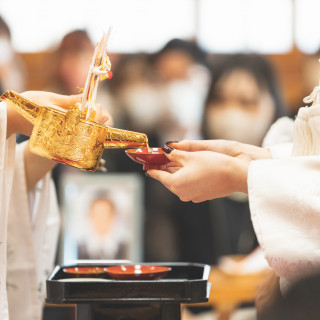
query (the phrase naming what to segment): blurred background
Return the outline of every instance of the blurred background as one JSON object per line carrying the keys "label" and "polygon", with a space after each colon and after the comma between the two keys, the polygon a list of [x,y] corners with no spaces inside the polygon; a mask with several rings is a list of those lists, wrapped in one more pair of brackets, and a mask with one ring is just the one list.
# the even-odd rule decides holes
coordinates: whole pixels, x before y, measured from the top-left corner
{"label": "blurred background", "polygon": [[[302,96],[309,90],[308,79],[311,75],[306,60],[318,51],[320,40],[319,21],[317,14],[320,5],[318,0],[226,0],[222,1],[216,0],[150,0],[119,0],[115,1],[105,0],[94,0],[90,2],[82,0],[57,1],[53,2],[34,0],[26,2],[18,0],[0,0],[0,12],[10,28],[12,45],[25,65],[25,89],[42,89],[50,84],[55,67],[53,60],[55,53],[64,35],[76,29],[85,29],[94,45],[99,39],[102,32],[112,25],[113,29],[109,52],[113,54],[112,62],[115,66],[120,56],[141,53],[154,53],[161,49],[170,39],[177,38],[192,41],[212,56],[217,54],[246,53],[256,53],[267,55],[273,62],[278,72],[285,97],[289,108],[294,111],[301,103]],[[79,86],[83,86],[80,81]]]}
{"label": "blurred background", "polygon": [[[97,100],[112,114],[115,127],[147,133],[151,147],[161,147],[167,141],[204,138],[209,139],[217,138],[230,139],[261,146],[265,134],[272,123],[282,116],[294,117],[304,98],[319,83],[320,33],[320,2],[316,0],[70,0],[42,1],[0,0],[0,90],[12,89],[21,92],[27,90],[44,90],[67,94],[77,93],[84,85],[93,51],[103,32],[112,25],[109,53],[112,65],[113,78],[100,83]],[[93,247],[94,257],[127,259],[148,262],[179,261],[207,263],[216,267],[224,256],[250,254],[258,245],[251,222],[247,196],[241,193],[199,204],[183,203],[158,183],[146,177],[138,164],[132,162],[122,150],[106,150],[103,157],[106,161],[107,173],[82,173],[75,169],[58,165],[53,173],[63,216],[63,226],[56,263],[67,263],[78,256],[76,246],[71,247],[70,227],[78,209],[73,204],[88,184],[96,187],[90,201],[100,201],[101,206],[94,208],[96,225],[107,223],[95,236],[93,224],[87,245]],[[111,221],[122,221],[127,217],[122,240],[117,235],[117,224]],[[134,248],[119,251],[124,239],[136,239]],[[114,217],[119,199],[122,212],[120,220]],[[193,317],[198,311],[191,310],[188,316]]]}

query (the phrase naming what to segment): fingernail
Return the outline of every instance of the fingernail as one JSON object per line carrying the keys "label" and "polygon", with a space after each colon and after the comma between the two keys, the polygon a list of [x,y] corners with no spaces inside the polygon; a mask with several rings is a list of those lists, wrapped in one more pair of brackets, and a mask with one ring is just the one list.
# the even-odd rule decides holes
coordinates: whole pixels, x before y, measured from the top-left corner
{"label": "fingernail", "polygon": [[175,149],[169,145],[166,144],[162,149],[166,154],[169,154]]}
{"label": "fingernail", "polygon": [[168,145],[172,143],[179,143],[179,141],[168,141],[164,144],[167,145]]}
{"label": "fingernail", "polygon": [[146,171],[145,174],[147,177],[151,177],[150,176]]}

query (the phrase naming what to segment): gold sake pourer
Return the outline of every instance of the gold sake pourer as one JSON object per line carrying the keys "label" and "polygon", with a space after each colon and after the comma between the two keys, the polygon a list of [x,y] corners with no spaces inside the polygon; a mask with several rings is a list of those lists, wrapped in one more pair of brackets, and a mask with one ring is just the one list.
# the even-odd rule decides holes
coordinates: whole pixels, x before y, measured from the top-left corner
{"label": "gold sake pourer", "polygon": [[62,111],[46,106],[39,105],[11,90],[2,93],[1,99],[14,109],[34,125],[30,138],[29,143],[30,150],[34,153],[46,158],[60,162],[87,171],[94,171],[98,168],[104,149],[127,148],[136,148],[148,146],[148,139],[146,134],[109,127],[81,118],[81,111],[76,107],[66,111]]}

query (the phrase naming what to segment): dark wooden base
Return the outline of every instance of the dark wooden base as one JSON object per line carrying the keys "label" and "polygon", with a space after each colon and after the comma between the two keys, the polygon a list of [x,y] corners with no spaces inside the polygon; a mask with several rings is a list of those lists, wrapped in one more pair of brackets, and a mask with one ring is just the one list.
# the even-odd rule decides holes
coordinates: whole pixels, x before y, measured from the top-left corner
{"label": "dark wooden base", "polygon": [[166,304],[156,303],[136,304],[99,304],[95,303],[93,304],[76,304],[76,315],[75,320],[177,320],[181,319],[181,307],[179,303]]}

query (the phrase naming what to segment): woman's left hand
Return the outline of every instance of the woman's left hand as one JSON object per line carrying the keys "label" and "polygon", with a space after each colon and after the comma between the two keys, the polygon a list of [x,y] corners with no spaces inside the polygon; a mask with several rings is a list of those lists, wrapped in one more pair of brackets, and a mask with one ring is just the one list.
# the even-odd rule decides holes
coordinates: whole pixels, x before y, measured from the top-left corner
{"label": "woman's left hand", "polygon": [[171,153],[167,155],[171,162],[168,167],[168,171],[154,170],[146,171],[149,176],[159,181],[172,192],[178,196],[183,201],[187,201],[200,202],[212,199],[226,196],[236,191],[243,192],[247,192],[247,176],[249,160],[229,156],[224,154],[211,151],[202,151],[188,152],[174,149]]}
{"label": "woman's left hand", "polygon": [[266,159],[271,158],[270,150],[266,148],[259,147],[248,144],[241,143],[236,141],[217,139],[213,139],[211,140],[185,140],[178,142],[167,142],[166,146],[167,145],[171,146],[177,149],[190,152],[199,151],[211,151],[225,154],[234,157],[245,159],[251,161],[251,160]]}

